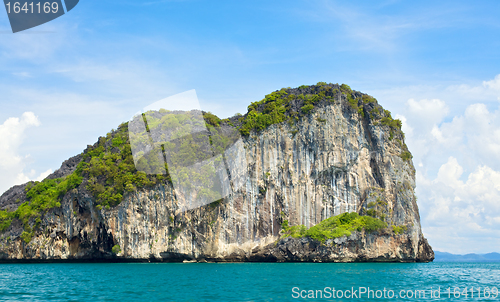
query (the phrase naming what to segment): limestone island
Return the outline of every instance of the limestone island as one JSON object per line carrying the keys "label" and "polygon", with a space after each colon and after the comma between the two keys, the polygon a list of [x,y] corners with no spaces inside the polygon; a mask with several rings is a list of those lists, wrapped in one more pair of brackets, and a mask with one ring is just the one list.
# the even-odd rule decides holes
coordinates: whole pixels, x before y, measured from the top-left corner
{"label": "limestone island", "polygon": [[[195,111],[182,114],[166,109],[147,112],[113,130],[81,153],[65,161],[60,168],[41,182],[31,182],[11,188],[0,197],[0,262],[61,262],[65,261],[126,262],[431,262],[435,254],[422,233],[415,189],[415,169],[399,122],[371,96],[352,90],[349,86],[321,82],[315,85],[280,89],[249,105],[247,113],[222,120],[210,112]],[[148,146],[149,140],[160,144]],[[218,180],[206,175],[218,175]],[[201,115],[203,123],[195,119]]]}

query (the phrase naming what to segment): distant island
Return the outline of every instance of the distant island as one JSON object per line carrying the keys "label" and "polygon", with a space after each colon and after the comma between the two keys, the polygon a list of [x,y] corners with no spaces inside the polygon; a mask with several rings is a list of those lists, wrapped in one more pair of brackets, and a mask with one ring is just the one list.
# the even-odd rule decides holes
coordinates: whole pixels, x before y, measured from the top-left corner
{"label": "distant island", "polygon": [[453,254],[445,252],[435,251],[435,262],[500,262],[500,253],[492,252],[494,253],[481,254],[477,254],[471,253],[463,255]]}

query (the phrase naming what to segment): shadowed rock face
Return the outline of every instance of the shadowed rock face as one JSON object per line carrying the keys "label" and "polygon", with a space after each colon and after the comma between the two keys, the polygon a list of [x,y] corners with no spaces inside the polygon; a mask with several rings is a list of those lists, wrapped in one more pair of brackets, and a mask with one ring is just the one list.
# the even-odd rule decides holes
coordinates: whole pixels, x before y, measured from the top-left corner
{"label": "shadowed rock face", "polygon": [[[292,125],[286,122],[273,125],[260,132],[243,137],[248,176],[244,186],[221,202],[182,212],[178,205],[186,201],[176,199],[172,185],[164,184],[126,194],[119,205],[110,209],[97,209],[94,197],[85,189],[87,180],[64,196],[60,208],[51,209],[42,216],[42,221],[28,245],[20,237],[24,227],[16,219],[0,237],[0,259],[5,261],[26,260],[107,260],[180,261],[192,259],[214,261],[304,261],[327,262],[378,261],[426,262],[434,260],[434,253],[422,234],[415,194],[415,170],[411,161],[402,159],[404,136],[391,134],[390,128],[363,117],[342,101],[321,106]],[[372,203],[376,203],[389,226],[405,226],[407,230],[397,235],[391,227],[377,232],[353,232],[351,236],[338,238],[321,243],[310,238],[280,238],[281,223],[287,219],[290,225],[300,224],[310,227],[330,217],[346,212],[365,213]],[[0,199],[2,209],[18,207],[13,199],[25,199],[24,186],[19,186],[7,191]],[[65,162],[51,177],[60,177],[73,172],[82,156],[77,156]],[[112,246],[120,245],[120,252],[116,255],[112,253]]]}

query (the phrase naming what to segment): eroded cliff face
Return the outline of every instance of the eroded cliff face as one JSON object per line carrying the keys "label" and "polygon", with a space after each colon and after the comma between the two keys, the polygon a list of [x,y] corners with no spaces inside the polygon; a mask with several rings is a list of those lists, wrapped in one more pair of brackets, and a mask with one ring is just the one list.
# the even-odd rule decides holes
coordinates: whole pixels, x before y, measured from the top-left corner
{"label": "eroded cliff face", "polygon": [[[243,187],[224,200],[184,212],[179,209],[179,202],[171,185],[165,184],[125,194],[121,203],[117,207],[97,209],[95,199],[86,189],[87,180],[64,196],[60,208],[51,209],[43,215],[31,241],[27,244],[20,237],[23,230],[20,221],[14,221],[3,234],[0,243],[0,259],[7,260],[24,259],[43,260],[66,259],[112,259],[163,261],[201,260],[220,261],[433,261],[433,252],[422,234],[415,194],[415,170],[410,159],[400,155],[405,152],[404,137],[393,134],[390,127],[359,115],[343,99],[314,110],[294,123],[285,122],[273,125],[258,133],[253,132],[244,138],[245,155],[248,165],[248,176]],[[372,233],[362,231],[322,243],[308,238],[280,238],[281,224],[286,219],[291,226],[300,224],[310,227],[325,219],[346,212],[365,213],[375,205],[378,212],[389,225],[387,229]],[[9,190],[3,198],[13,200],[24,194],[23,185]],[[15,203],[3,201],[2,208],[15,207]],[[75,167],[66,165],[67,174]],[[401,232],[394,232],[392,225],[400,228]]]}

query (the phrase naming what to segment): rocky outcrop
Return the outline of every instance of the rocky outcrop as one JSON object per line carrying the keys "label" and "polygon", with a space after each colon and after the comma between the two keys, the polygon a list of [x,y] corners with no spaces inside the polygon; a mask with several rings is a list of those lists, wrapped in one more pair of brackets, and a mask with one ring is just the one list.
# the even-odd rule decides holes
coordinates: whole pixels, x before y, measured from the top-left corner
{"label": "rocky outcrop", "polygon": [[[285,122],[272,125],[259,132],[253,132],[243,138],[248,176],[243,187],[224,200],[187,211],[181,211],[172,185],[165,183],[127,193],[119,205],[109,208],[96,207],[96,199],[86,188],[87,180],[61,197],[61,207],[51,209],[44,213],[36,227],[32,221],[34,235],[27,244],[22,238],[23,224],[16,218],[0,237],[0,259],[4,261],[35,260],[178,261],[189,260],[226,261],[305,261],[328,262],[379,261],[433,261],[433,252],[422,234],[415,193],[415,171],[410,158],[404,158],[405,147],[403,133],[395,133],[392,128],[370,117],[370,112],[375,106],[363,104],[364,115],[354,110],[342,95],[338,100],[325,103],[293,123]],[[332,239],[322,243],[309,238],[280,238],[281,225],[285,219],[292,225],[312,226],[330,217],[346,212],[365,213],[375,205],[378,212],[388,224],[389,228],[376,232],[355,231],[351,236]],[[26,200],[24,186],[8,190],[0,199],[0,208],[12,211],[17,207],[16,199]],[[65,162],[62,168],[49,177],[60,177],[71,174],[82,159],[81,154]],[[395,231],[391,226],[399,227],[401,231]]]}
{"label": "rocky outcrop", "polygon": [[272,244],[257,250],[253,250],[251,255],[247,261],[309,262],[365,262],[369,261],[388,262],[427,262],[434,259],[434,254],[424,237],[420,243],[418,251],[413,250],[414,246],[412,238],[406,235],[395,235],[391,232],[380,232],[373,234],[367,234],[360,232],[347,237],[346,236],[329,240],[323,245],[319,241],[309,238],[293,238],[289,237],[282,239],[276,244]]}

